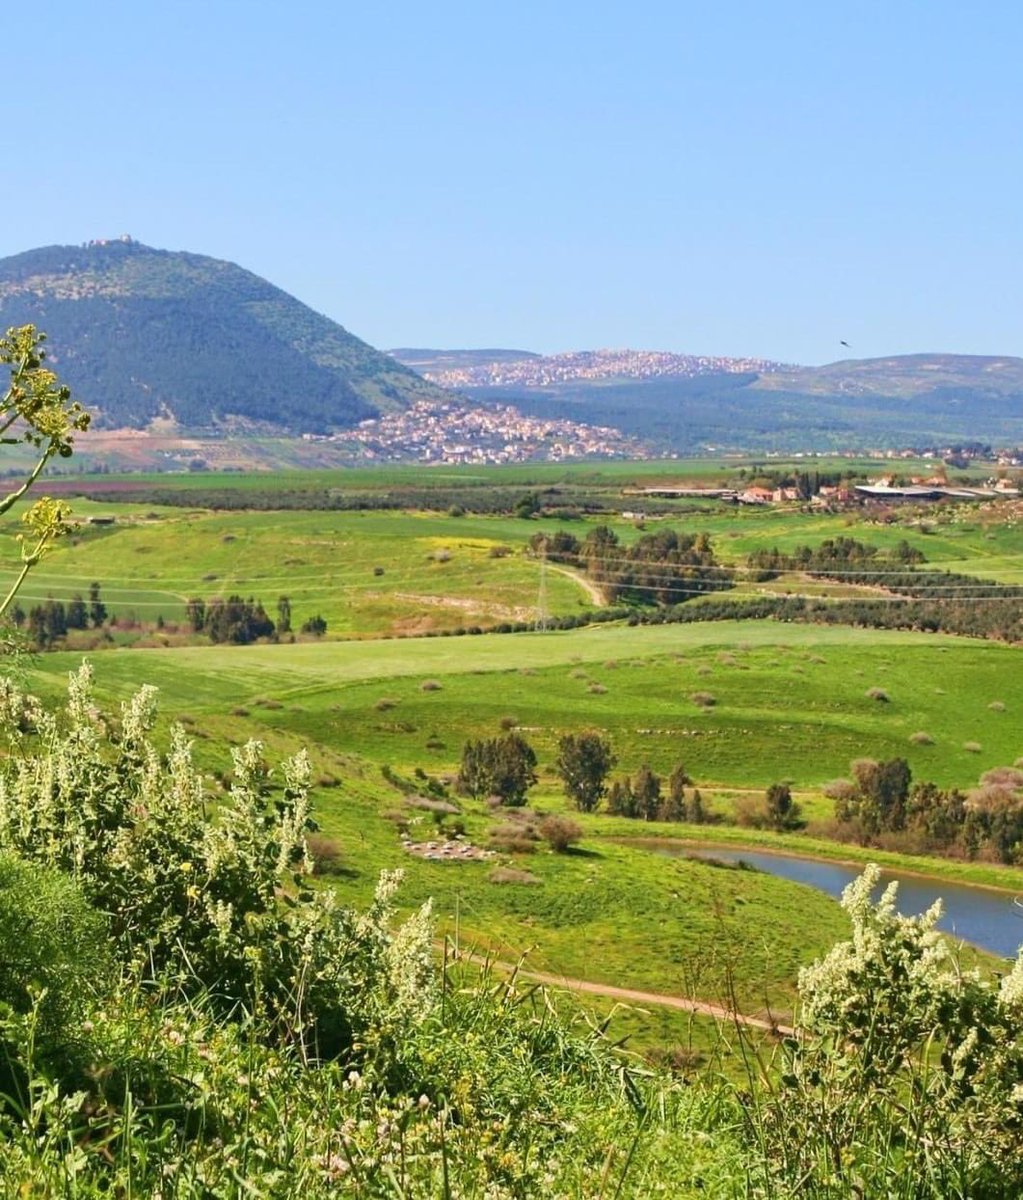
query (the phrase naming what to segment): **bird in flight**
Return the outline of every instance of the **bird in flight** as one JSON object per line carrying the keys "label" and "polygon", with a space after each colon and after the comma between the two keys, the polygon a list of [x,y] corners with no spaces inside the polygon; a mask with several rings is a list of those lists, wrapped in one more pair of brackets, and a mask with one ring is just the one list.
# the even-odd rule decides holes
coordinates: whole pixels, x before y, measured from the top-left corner
{"label": "bird in flight", "polygon": [[851,348],[849,343],[848,342],[844,340],[840,340],[840,344],[845,347],[850,348]]}

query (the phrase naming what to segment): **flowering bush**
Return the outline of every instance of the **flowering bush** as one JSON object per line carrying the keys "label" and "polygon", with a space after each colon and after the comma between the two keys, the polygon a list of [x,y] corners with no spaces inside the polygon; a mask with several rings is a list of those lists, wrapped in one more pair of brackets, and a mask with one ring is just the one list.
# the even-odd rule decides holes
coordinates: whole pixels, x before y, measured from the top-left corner
{"label": "flowering bush", "polygon": [[919,917],[902,917],[895,910],[896,884],[890,885],[875,904],[871,899],[881,872],[872,865],[845,891],[842,902],[852,921],[852,940],[840,944],[800,975],[801,1010],[799,1036],[788,1044],[782,1083],[756,1114],[755,1123],[768,1148],[771,1173],[792,1191],[817,1196],[1009,1197],[1023,1194],[1023,1163],[1018,1152],[1023,1131],[1023,955],[1001,980],[963,970],[955,952],[935,928],[941,904]]}
{"label": "flowering bush", "polygon": [[378,1023],[406,1021],[431,1003],[428,963],[432,930],[428,906],[391,937],[392,897],[400,875],[384,876],[371,909],[360,915],[340,905],[332,892],[313,891],[306,833],[313,829],[308,800],[309,766],[304,752],[284,763],[278,786],[255,740],[233,750],[234,769],[226,799],[212,806],[182,728],[172,727],[168,753],[160,754],[150,737],[157,715],[155,689],[144,686],[123,706],[119,722],[105,717],[92,702],[92,670],[85,665],[70,677],[67,702],[61,713],[46,713],[8,683],[0,691],[0,731],[11,752],[0,766],[0,848],[72,875],[93,905],[108,916],[113,941],[123,962],[152,983],[188,994],[203,994],[228,1012],[237,1006],[264,1011],[285,1038],[299,1042],[307,1053],[337,1053]]}

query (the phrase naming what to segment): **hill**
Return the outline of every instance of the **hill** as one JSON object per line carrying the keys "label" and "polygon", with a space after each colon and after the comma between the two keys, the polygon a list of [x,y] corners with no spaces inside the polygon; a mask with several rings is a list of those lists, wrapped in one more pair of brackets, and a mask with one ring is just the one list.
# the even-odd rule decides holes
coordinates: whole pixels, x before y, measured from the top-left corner
{"label": "hill", "polygon": [[258,276],[232,263],[201,255],[154,249],[126,237],[79,246],[50,246],[0,260],[0,326],[32,323],[48,332],[51,362],[104,428],[144,428],[163,418],[191,431],[237,426],[295,432],[323,432],[348,427],[382,412],[404,410],[418,400],[443,399],[443,393],[409,369]]}
{"label": "hill", "polygon": [[1023,358],[928,354],[838,362],[819,367],[796,367],[750,359],[723,359],[645,351],[594,351],[539,357],[493,352],[489,363],[462,351],[421,351],[419,361],[425,376],[442,385],[458,388],[480,404],[512,404],[529,415],[610,425],[676,452],[798,450],[867,448],[940,447],[979,440],[1001,446],[1023,444]]}

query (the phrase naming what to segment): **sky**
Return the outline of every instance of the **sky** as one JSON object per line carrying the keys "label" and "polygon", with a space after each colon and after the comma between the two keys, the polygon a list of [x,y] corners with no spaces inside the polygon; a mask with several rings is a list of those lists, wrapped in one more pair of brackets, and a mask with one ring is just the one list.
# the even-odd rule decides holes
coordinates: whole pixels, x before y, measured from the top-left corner
{"label": "sky", "polygon": [[1023,4],[985,1],[740,2],[519,0],[515,3],[312,0],[153,4],[40,0],[7,27],[0,141],[6,168],[0,199],[0,255],[127,233],[146,244],[229,259],[263,276],[379,347],[510,347],[541,351],[626,347],[816,363],[920,351],[1023,355]]}

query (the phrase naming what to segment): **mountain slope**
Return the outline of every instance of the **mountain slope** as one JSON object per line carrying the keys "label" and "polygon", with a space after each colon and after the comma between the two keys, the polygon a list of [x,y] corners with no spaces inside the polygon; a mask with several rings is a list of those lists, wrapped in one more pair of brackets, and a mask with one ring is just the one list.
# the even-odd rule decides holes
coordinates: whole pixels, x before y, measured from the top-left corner
{"label": "mountain slope", "polygon": [[443,393],[409,369],[259,277],[231,263],[196,254],[157,250],[123,238],[80,246],[50,246],[0,260],[0,328],[31,322],[48,333],[51,361],[82,402],[96,412],[101,426],[143,428],[157,418],[171,418],[185,429],[221,428],[239,423],[304,433],[349,427],[380,412],[402,410],[421,399],[438,399]]}

